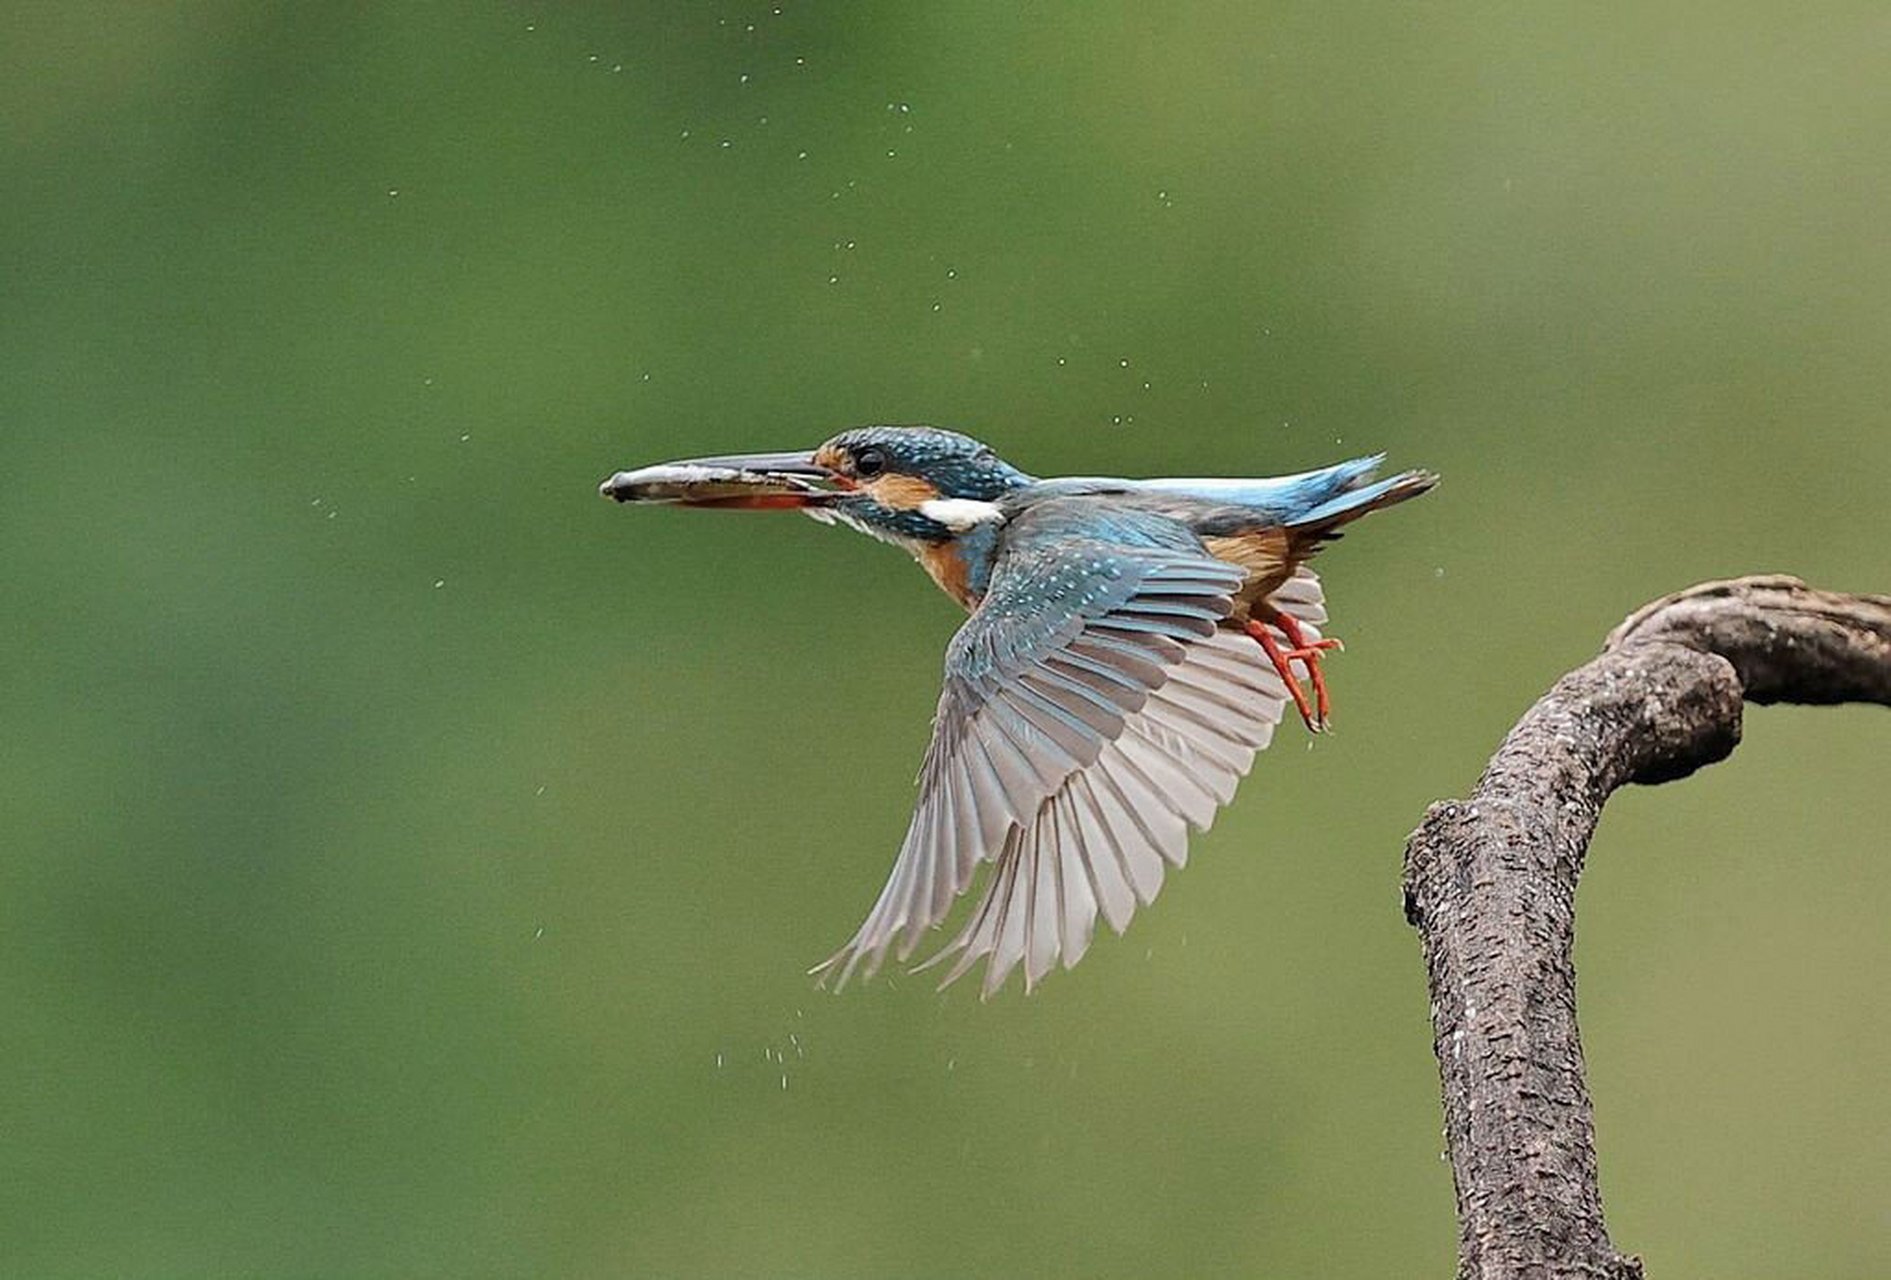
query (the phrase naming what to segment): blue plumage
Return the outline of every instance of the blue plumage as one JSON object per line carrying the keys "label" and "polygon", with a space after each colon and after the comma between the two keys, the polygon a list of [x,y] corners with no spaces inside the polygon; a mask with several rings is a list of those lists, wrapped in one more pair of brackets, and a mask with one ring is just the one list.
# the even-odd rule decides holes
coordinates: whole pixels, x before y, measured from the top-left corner
{"label": "blue plumage", "polygon": [[1183,500],[1214,506],[1249,507],[1285,524],[1357,486],[1383,462],[1383,455],[1373,455],[1302,473],[1271,478],[1157,478],[1137,480],[1110,478],[1073,478],[1039,482],[1039,488],[1055,492],[1135,493],[1147,495],[1170,495]]}

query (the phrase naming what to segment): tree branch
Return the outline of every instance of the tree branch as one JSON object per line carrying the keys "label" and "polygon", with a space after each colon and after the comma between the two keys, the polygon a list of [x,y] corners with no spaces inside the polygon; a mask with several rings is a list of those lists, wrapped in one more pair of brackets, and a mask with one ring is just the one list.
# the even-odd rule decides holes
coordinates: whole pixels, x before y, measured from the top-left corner
{"label": "tree branch", "polygon": [[1467,801],[1436,802],[1407,842],[1404,877],[1405,913],[1422,937],[1460,1227],[1460,1278],[1604,1277],[1641,1280],[1641,1260],[1617,1253],[1606,1233],[1598,1188],[1592,1114],[1577,1026],[1573,956],[1575,890],[1603,803],[1621,784],[1671,781],[1727,757],[1740,740],[1743,701],[1827,704],[1854,701],[1891,705],[1891,598],[1819,592],[1790,577],[1768,576],[1702,584],[1646,605],[1612,631],[1600,656],[1560,679],[1509,732]]}

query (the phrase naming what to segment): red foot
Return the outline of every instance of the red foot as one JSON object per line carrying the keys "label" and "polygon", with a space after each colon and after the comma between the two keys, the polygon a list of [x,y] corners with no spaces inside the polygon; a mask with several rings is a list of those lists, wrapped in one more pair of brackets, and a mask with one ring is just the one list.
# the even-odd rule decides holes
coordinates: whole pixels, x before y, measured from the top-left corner
{"label": "red foot", "polygon": [[[1306,726],[1315,733],[1326,729],[1330,713],[1330,700],[1321,664],[1322,651],[1344,647],[1336,637],[1309,640],[1298,621],[1285,612],[1278,612],[1272,620],[1286,637],[1290,648],[1283,648],[1263,622],[1251,619],[1245,624],[1245,631],[1259,643],[1284,681]],[[1314,692],[1311,700],[1289,664],[1299,661],[1308,674]]]}

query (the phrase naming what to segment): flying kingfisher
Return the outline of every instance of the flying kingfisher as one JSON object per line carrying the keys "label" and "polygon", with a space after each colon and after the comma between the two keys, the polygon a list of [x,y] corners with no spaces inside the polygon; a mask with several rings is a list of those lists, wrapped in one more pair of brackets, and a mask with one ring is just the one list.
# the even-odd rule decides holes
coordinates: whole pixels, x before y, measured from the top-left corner
{"label": "flying kingfisher", "polygon": [[1331,705],[1321,657],[1340,642],[1321,633],[1327,618],[1320,581],[1305,562],[1347,522],[1431,490],[1438,477],[1419,469],[1373,481],[1382,454],[1285,477],[1242,479],[1033,478],[974,438],[930,426],[867,426],[844,431],[811,452],[708,457],[613,474],[599,490],[617,501],[725,508],[799,510],[904,548],[969,615],[946,649],[945,682],[918,782],[919,801],[887,884],[852,940],[812,972],[841,986],[857,971],[871,977],[892,949],[903,962],[969,887],[979,863],[994,862],[979,904],[958,934],[921,969],[952,959],[943,987],[985,959],[982,993],[989,997],[1020,964],[1027,992],[1057,965],[1073,967],[1089,947],[1099,914],[1119,935],[1162,886],[1165,865],[1184,866],[1189,828],[1207,829],[1291,704],[1311,732],[1325,729]]}

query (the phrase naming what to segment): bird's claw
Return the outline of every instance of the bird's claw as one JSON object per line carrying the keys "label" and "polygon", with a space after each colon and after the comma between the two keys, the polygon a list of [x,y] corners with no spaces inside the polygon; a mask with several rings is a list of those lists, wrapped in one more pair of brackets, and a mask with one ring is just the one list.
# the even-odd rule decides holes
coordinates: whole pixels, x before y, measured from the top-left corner
{"label": "bird's claw", "polygon": [[[1280,612],[1271,620],[1287,640],[1284,647],[1263,622],[1251,619],[1245,625],[1246,632],[1258,642],[1283,680],[1307,728],[1316,734],[1327,729],[1330,713],[1330,699],[1321,663],[1323,651],[1344,649],[1338,638],[1310,639],[1297,620],[1285,612]],[[1290,667],[1293,662],[1300,662],[1312,687],[1312,697]]]}

